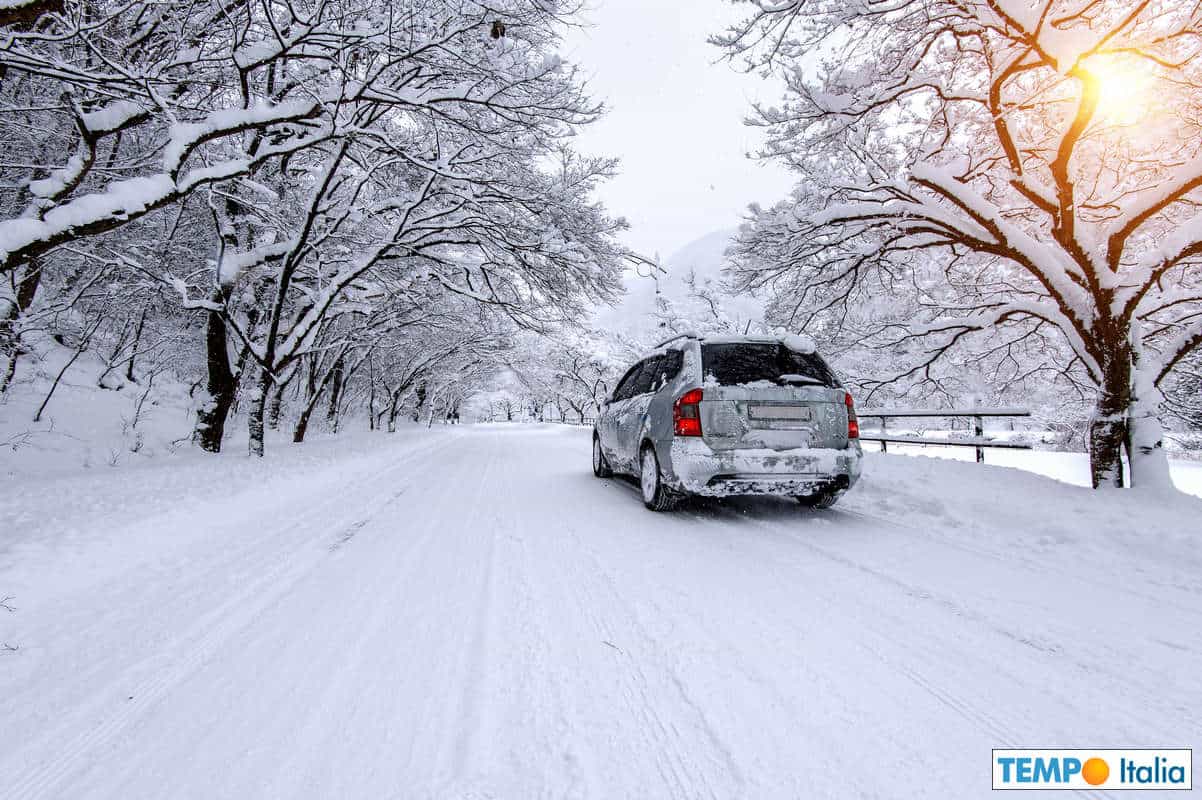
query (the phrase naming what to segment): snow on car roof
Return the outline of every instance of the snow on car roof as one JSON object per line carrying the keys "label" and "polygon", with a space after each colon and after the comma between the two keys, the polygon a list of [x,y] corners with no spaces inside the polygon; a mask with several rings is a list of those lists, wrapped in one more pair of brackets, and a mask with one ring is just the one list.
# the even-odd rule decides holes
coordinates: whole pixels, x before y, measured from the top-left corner
{"label": "snow on car roof", "polygon": [[726,335],[720,336],[709,336],[701,338],[702,343],[713,344],[762,343],[771,343],[778,342],[795,351],[808,354],[816,352],[816,345],[811,337],[801,334],[791,334],[788,333],[774,336],[751,336],[747,335],[735,336]]}
{"label": "snow on car roof", "polygon": [[731,335],[715,335],[711,336],[697,337],[702,341],[706,343],[715,343],[719,344],[752,342],[753,343],[776,342],[781,341],[781,337],[775,336]]}
{"label": "snow on car roof", "polygon": [[664,353],[680,340],[696,340],[704,344],[775,343],[780,343],[795,351],[808,354],[815,353],[817,349],[814,340],[807,335],[786,333],[778,335],[724,334],[703,335],[692,332],[686,332],[674,336],[661,342],[653,348],[643,353],[638,359],[641,360]]}

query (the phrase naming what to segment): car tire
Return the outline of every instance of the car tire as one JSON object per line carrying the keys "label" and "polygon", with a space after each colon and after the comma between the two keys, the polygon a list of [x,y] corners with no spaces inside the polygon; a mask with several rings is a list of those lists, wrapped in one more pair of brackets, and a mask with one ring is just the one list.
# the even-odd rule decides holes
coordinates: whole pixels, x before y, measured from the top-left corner
{"label": "car tire", "polygon": [[593,453],[592,460],[594,476],[598,478],[609,478],[613,476],[613,472],[605,457],[604,453],[600,445],[599,436],[593,436]]}
{"label": "car tire", "polygon": [[680,498],[663,483],[657,456],[652,446],[646,445],[642,450],[640,456],[640,488],[645,506],[649,509],[658,512],[670,511],[675,508]]}
{"label": "car tire", "polygon": [[812,494],[796,496],[795,499],[804,507],[816,509],[826,509],[835,505],[842,495],[842,491],[826,490],[822,490]]}

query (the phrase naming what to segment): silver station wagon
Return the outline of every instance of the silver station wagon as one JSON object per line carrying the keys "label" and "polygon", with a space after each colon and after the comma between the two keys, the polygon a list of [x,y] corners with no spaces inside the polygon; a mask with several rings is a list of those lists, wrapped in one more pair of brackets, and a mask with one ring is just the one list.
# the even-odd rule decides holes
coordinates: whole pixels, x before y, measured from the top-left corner
{"label": "silver station wagon", "polygon": [[639,478],[645,505],[656,511],[670,510],[683,496],[791,495],[804,505],[823,509],[834,504],[860,477],[862,451],[852,398],[806,337],[721,337],[686,334],[667,340],[626,372],[599,414],[593,433],[593,473],[602,479],[618,472]]}

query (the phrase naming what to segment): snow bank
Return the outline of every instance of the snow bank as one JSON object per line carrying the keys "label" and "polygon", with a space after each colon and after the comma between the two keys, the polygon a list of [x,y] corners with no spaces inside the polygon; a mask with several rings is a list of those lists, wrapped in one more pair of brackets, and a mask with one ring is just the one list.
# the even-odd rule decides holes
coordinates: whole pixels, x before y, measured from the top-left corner
{"label": "snow bank", "polygon": [[[1087,453],[1076,451],[986,449],[985,458],[987,464],[1020,469],[1080,487],[1088,487],[1090,483],[1089,461]],[[914,455],[956,461],[975,462],[975,452],[972,448],[956,446],[928,446],[894,443],[888,444],[890,454]],[[1170,472],[1174,483],[1179,491],[1202,498],[1202,462],[1170,458]],[[1054,433],[1047,431],[1011,431],[987,429],[987,438],[1002,440],[1023,440],[1047,444],[1054,441]],[[953,438],[953,434],[962,432],[921,430],[889,427],[890,434],[911,435],[927,438]],[[865,441],[865,447],[875,452],[879,445]]]}
{"label": "snow bank", "polygon": [[164,549],[177,549],[204,538],[213,526],[229,524],[268,507],[277,507],[281,521],[328,486],[331,476],[351,485],[378,474],[402,455],[446,436],[444,426],[405,425],[392,436],[381,432],[355,431],[294,444],[281,441],[260,459],[247,457],[244,441],[215,456],[187,446],[171,457],[133,459],[119,468],[60,468],[56,474],[11,471],[0,493],[0,530],[7,532],[0,544],[0,561],[16,564],[54,564],[48,572],[26,570],[4,576],[1,590],[10,594],[50,596],[88,582],[103,580],[136,562],[156,560]]}
{"label": "snow bank", "polygon": [[21,357],[14,382],[0,403],[0,475],[8,480],[44,477],[160,459],[188,446],[197,399],[189,397],[189,387],[164,373],[157,376],[148,388],[145,375],[135,384],[124,379],[125,365],[108,372],[103,379],[105,389],[97,384],[106,367],[93,352],[85,352],[68,369],[36,423],[34,419],[53,382],[73,353],[47,337],[27,337],[25,343],[33,351]]}
{"label": "snow bank", "polygon": [[[201,452],[190,443],[197,409],[205,392],[165,370],[150,382],[139,366],[137,383],[125,380],[125,365],[108,371],[94,351],[86,352],[71,365],[43,410],[40,421],[33,421],[54,380],[73,353],[47,337],[27,336],[23,343],[33,351],[21,357],[12,387],[0,400],[0,479],[10,488],[26,485],[28,491],[41,491],[46,481],[92,473],[115,484],[123,482],[126,468],[155,469],[177,461],[212,462],[212,456]],[[226,457],[244,458],[247,439],[245,415],[233,413],[228,421],[222,463]],[[286,421],[278,431],[268,431],[268,450],[292,447],[292,425]],[[331,436],[314,428],[306,438],[305,448]],[[367,427],[366,420],[356,419],[344,428]],[[221,482],[220,471],[232,469],[227,463],[212,477]],[[114,477],[114,469],[123,471],[120,479]]]}
{"label": "snow bank", "polygon": [[1202,564],[1196,520],[1202,517],[1202,500],[1183,493],[1167,499],[1137,491],[1097,491],[1019,469],[923,456],[871,453],[866,453],[862,479],[838,508],[889,518],[941,538],[990,549],[1023,552],[1033,561],[1059,560],[1121,576],[1137,573],[1160,582],[1172,574],[1184,582],[1195,582]]}

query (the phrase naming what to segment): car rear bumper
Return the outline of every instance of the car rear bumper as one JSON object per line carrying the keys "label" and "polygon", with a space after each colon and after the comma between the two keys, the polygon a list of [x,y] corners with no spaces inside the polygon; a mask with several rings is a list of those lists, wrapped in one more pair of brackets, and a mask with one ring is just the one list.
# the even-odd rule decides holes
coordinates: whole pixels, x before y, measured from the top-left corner
{"label": "car rear bumper", "polygon": [[854,441],[845,449],[798,448],[789,450],[749,449],[714,451],[699,438],[677,437],[671,441],[670,473],[664,476],[669,485],[676,490],[704,496],[759,495],[803,495],[826,489],[843,490],[851,488],[860,477],[862,452],[858,441]]}

